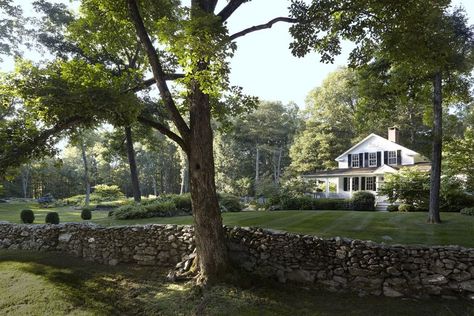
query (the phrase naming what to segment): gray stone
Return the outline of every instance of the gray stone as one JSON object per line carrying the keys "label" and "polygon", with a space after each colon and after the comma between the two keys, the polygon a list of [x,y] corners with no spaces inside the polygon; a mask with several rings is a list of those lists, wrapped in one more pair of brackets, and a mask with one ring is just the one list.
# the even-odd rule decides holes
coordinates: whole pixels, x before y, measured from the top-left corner
{"label": "gray stone", "polygon": [[447,278],[445,276],[441,275],[432,275],[428,277],[422,279],[422,283],[425,284],[432,285],[447,284],[448,282]]}
{"label": "gray stone", "polygon": [[383,288],[383,295],[389,297],[402,297],[403,295],[403,294],[389,287],[385,286]]}
{"label": "gray stone", "polygon": [[287,273],[286,276],[288,280],[300,283],[313,283],[314,281],[314,275],[309,272],[305,270],[294,270]]}
{"label": "gray stone", "polygon": [[470,281],[465,281],[460,283],[460,288],[463,290],[470,292],[474,292],[474,280],[468,280]]}

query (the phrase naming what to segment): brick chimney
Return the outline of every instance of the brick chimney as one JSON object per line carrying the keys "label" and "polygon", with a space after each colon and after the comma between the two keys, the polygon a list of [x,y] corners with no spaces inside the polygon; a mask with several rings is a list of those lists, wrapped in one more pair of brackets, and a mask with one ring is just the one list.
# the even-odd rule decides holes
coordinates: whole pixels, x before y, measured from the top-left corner
{"label": "brick chimney", "polygon": [[398,128],[396,127],[391,127],[389,128],[388,129],[388,140],[393,142],[399,144],[400,140],[400,133]]}

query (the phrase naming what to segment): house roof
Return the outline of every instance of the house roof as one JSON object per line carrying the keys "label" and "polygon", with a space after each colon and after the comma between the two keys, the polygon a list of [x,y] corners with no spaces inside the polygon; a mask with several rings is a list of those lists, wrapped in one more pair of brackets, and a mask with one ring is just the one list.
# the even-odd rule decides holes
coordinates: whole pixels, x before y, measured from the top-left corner
{"label": "house roof", "polygon": [[317,177],[343,176],[360,175],[383,174],[387,172],[395,172],[403,168],[416,168],[422,171],[429,171],[431,167],[431,163],[427,162],[423,162],[410,165],[399,165],[397,166],[383,165],[379,167],[357,168],[349,168],[335,169],[323,171],[318,171],[311,173],[309,173],[302,176],[308,178]]}
{"label": "house roof", "polygon": [[[369,138],[376,137],[388,142],[390,142],[389,140],[376,134],[372,133],[371,134],[347,150],[342,154],[338,156],[335,160],[338,161],[344,156],[368,140]],[[394,143],[406,151],[409,155],[413,155],[420,154],[416,152],[397,143]]]}

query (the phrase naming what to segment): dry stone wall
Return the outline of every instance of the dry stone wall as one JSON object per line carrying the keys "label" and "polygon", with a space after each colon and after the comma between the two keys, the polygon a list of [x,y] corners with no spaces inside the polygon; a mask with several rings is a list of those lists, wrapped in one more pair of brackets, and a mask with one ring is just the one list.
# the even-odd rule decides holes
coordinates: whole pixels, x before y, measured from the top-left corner
{"label": "dry stone wall", "polygon": [[[296,234],[252,228],[226,227],[228,247],[233,261],[243,269],[263,277],[275,278],[282,282],[292,282],[316,284],[333,291],[348,290],[370,295],[417,297],[432,295],[460,295],[474,298],[474,249],[451,246],[436,247],[418,246],[386,245],[365,241],[340,238],[324,239],[313,236]],[[126,263],[171,267],[192,257],[194,248],[193,228],[189,226],[161,225],[106,227],[80,224],[40,225],[20,225],[0,222],[0,248],[46,251],[60,251],[89,260],[111,265]]]}

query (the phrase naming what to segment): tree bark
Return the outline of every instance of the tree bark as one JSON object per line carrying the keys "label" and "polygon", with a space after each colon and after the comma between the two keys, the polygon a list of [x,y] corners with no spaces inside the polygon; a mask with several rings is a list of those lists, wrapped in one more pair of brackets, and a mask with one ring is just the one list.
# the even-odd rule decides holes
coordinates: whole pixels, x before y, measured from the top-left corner
{"label": "tree bark", "polygon": [[187,158],[185,156],[185,161],[181,171],[181,185],[180,194],[183,194],[189,192],[189,163]]}
{"label": "tree bark", "polygon": [[22,183],[23,197],[26,199],[28,196],[28,185],[30,173],[30,169],[29,166],[27,166],[22,168],[21,177]]}
{"label": "tree bark", "polygon": [[441,73],[437,72],[433,80],[433,109],[432,154],[431,176],[430,181],[430,197],[428,221],[430,223],[441,223],[439,208],[440,202],[439,203],[440,195],[441,174],[442,144],[442,80]]}
{"label": "tree bark", "polygon": [[213,133],[211,127],[211,118],[209,97],[202,92],[196,85],[193,90],[192,101],[190,109],[190,130],[189,163],[191,196],[196,240],[196,246],[199,259],[200,274],[199,283],[212,284],[222,279],[228,271],[228,256],[216,190],[215,183],[215,172],[213,152]]}
{"label": "tree bark", "polygon": [[81,150],[82,158],[84,166],[84,180],[86,189],[85,204],[87,207],[90,203],[90,199],[91,187],[89,176],[89,171],[87,158],[85,145],[83,140],[81,140]]}
{"label": "tree bark", "polygon": [[[131,18],[133,22],[139,38],[145,49],[161,97],[179,133],[185,151],[188,155],[190,179],[190,185],[194,222],[197,256],[200,269],[198,283],[205,284],[212,284],[218,282],[228,271],[229,265],[228,255],[224,237],[224,232],[215,185],[215,175],[213,151],[213,136],[211,126],[211,112],[209,96],[204,93],[196,82],[191,82],[188,88],[190,93],[189,102],[189,127],[176,106],[174,100],[166,82],[165,75],[159,56],[148,34],[139,11],[137,0],[127,0]],[[194,19],[194,14],[203,12],[212,13],[218,0],[192,0],[191,5],[191,19]],[[201,59],[200,70],[206,70],[209,64]]]}
{"label": "tree bark", "polygon": [[155,198],[158,195],[157,188],[156,176],[152,176],[152,183],[153,191]]}
{"label": "tree bark", "polygon": [[134,201],[138,203],[141,202],[141,195],[138,174],[137,167],[135,157],[135,153],[133,145],[133,141],[131,127],[128,125],[125,129],[126,143],[127,151],[127,155],[130,169],[132,189]]}
{"label": "tree bark", "polygon": [[258,186],[259,178],[259,161],[260,163],[259,147],[257,143],[256,146],[256,152],[255,169],[255,194],[256,194]]}

